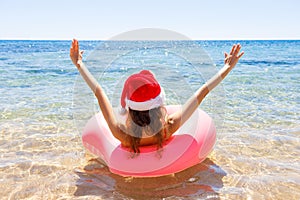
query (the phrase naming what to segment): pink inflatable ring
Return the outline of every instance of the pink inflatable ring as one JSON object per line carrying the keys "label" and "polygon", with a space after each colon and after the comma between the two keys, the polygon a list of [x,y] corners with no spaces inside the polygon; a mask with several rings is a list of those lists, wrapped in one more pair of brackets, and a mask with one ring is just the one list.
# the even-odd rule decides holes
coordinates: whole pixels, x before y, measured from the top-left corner
{"label": "pink inflatable ring", "polygon": [[[165,142],[159,154],[157,151],[157,145],[140,147],[141,152],[138,156],[132,157],[132,153],[129,149],[122,146],[120,142],[112,134],[101,112],[92,117],[85,126],[82,136],[83,145],[92,153],[101,158],[107,165],[112,173],[118,174],[122,176],[145,177],[149,177],[162,176],[179,172],[199,163],[205,159],[212,149],[215,143],[216,137],[216,130],[213,121],[204,111],[197,109],[189,119],[185,123],[169,140]],[[169,114],[176,112],[181,106],[177,105],[165,106]],[[126,116],[117,116],[121,120],[125,120]]]}

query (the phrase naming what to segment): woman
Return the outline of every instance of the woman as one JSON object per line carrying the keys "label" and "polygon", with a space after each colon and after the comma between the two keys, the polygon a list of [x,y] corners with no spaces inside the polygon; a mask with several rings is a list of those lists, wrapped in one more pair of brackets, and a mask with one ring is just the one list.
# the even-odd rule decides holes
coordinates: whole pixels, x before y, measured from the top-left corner
{"label": "woman", "polygon": [[162,89],[152,73],[148,70],[144,70],[136,74],[131,75],[125,82],[121,98],[122,114],[128,112],[127,120],[125,124],[118,123],[111,104],[103,89],[90,73],[83,63],[82,58],[83,51],[79,50],[79,44],[77,40],[73,39],[70,51],[70,56],[72,61],[77,68],[84,79],[94,93],[98,101],[101,111],[114,137],[118,139],[123,146],[131,148],[134,153],[139,153],[139,146],[151,145],[156,144],[158,149],[162,147],[163,141],[168,140],[182,124],[184,124],[200,104],[207,94],[221,82],[235,66],[244,53],[240,52],[241,44],[233,45],[230,54],[225,53],[224,67],[213,77],[196,91],[194,95],[183,105],[182,109],[168,116],[163,105],[163,98],[164,94]]}

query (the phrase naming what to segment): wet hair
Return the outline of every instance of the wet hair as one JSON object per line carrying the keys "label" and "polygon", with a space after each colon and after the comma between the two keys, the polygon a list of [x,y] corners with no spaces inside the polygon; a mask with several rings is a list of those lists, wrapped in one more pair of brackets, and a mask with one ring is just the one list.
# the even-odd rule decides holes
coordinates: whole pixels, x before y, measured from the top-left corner
{"label": "wet hair", "polygon": [[162,146],[164,139],[164,134],[166,130],[164,126],[165,122],[166,110],[164,107],[157,107],[159,108],[154,108],[150,110],[145,111],[141,111],[133,110],[129,108],[129,114],[126,123],[127,128],[129,134],[127,134],[128,138],[128,142],[132,151],[137,154],[140,153],[139,144],[140,146],[140,141],[143,136],[154,137],[157,139],[157,149],[163,148],[162,147]]}

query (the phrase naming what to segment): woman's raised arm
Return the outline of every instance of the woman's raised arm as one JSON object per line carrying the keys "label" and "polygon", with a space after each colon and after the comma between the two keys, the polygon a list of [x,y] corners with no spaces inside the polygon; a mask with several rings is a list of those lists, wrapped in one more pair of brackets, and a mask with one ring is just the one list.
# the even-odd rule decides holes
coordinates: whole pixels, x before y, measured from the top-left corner
{"label": "woman's raised arm", "polygon": [[197,90],[193,96],[184,104],[182,109],[173,114],[169,116],[168,120],[169,124],[169,131],[171,135],[176,132],[176,131],[193,113],[198,107],[202,101],[210,91],[214,89],[228,74],[235,66],[244,53],[245,52],[240,52],[241,46],[242,45],[238,44],[237,45],[233,45],[233,46],[230,53],[229,54],[225,53],[224,66],[218,73],[209,80],[201,87]]}
{"label": "woman's raised arm", "polygon": [[83,52],[79,48],[79,44],[77,40],[73,39],[71,48],[70,49],[70,57],[73,63],[77,68],[80,73],[88,85],[94,93],[98,100],[99,105],[103,115],[112,133],[117,139],[121,141],[121,143],[125,143],[125,134],[121,129],[118,123],[114,114],[112,106],[108,98],[103,89],[100,85],[85,66],[82,60],[82,56]]}

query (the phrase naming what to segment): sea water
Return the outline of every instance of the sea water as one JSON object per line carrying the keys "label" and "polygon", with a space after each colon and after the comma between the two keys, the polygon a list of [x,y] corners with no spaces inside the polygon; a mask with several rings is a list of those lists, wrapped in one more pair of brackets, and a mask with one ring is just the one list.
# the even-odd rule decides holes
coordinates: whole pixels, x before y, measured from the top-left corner
{"label": "sea water", "polygon": [[217,142],[212,152],[204,162],[172,176],[153,178],[124,178],[113,174],[93,156],[87,153],[82,144],[80,134],[87,120],[99,110],[96,99],[86,85],[69,59],[69,50],[71,41],[7,41],[1,40],[0,46],[0,199],[163,199],[300,199],[300,193],[300,41],[192,41],[195,46],[191,49],[191,42],[179,42],[166,45],[163,41],[154,44],[144,41],[110,43],[102,41],[80,41],[81,48],[85,50],[84,59],[87,66],[106,91],[113,105],[118,107],[120,91],[126,76],[141,69],[152,69],[167,92],[166,104],[182,104],[199,87],[223,66],[224,51],[228,52],[233,44],[239,42],[246,53],[236,67],[216,89],[211,92],[199,107],[204,110],[214,119],[217,129]]}

